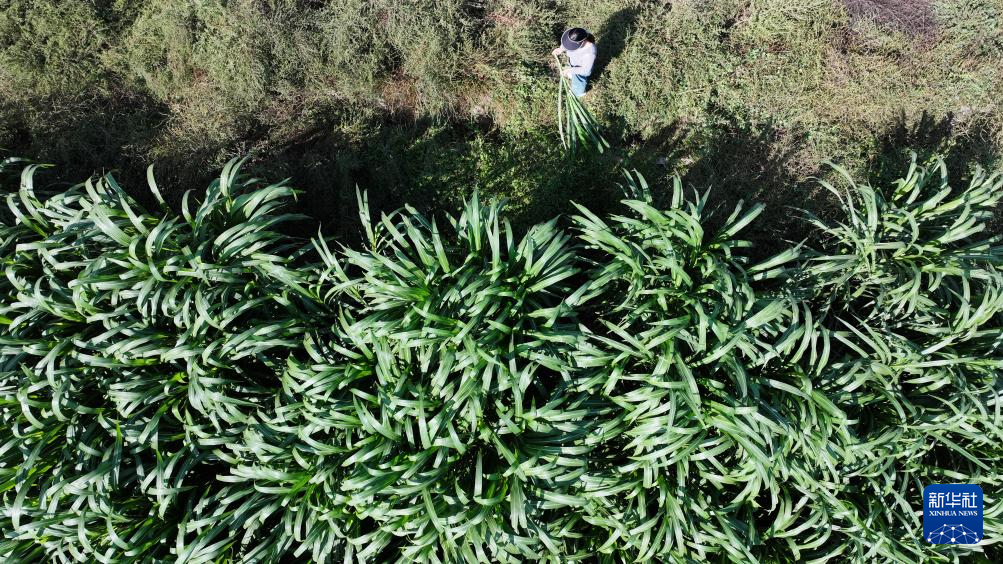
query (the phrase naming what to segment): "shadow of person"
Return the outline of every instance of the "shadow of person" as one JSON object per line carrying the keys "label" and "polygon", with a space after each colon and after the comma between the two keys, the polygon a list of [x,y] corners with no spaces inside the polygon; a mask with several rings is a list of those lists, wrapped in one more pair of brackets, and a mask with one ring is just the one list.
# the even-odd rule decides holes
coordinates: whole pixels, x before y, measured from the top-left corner
{"label": "shadow of person", "polygon": [[639,9],[634,7],[622,9],[611,15],[596,36],[597,54],[590,82],[600,78],[609,63],[623,52],[626,42],[636,25]]}

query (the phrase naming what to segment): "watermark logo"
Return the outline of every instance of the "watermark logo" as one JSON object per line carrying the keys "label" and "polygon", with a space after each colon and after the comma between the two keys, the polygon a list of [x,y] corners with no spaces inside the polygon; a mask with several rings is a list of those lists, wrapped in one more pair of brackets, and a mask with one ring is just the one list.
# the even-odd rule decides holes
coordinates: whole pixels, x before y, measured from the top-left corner
{"label": "watermark logo", "polygon": [[933,484],[925,487],[923,494],[923,536],[926,541],[933,544],[975,544],[983,540],[983,493],[980,486],[965,484]]}

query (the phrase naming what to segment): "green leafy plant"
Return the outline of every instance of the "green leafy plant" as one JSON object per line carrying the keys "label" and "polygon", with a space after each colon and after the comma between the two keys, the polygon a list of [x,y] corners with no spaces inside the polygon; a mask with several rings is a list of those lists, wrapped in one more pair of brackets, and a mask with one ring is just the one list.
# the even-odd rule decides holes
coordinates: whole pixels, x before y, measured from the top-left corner
{"label": "green leafy plant", "polygon": [[977,167],[967,189],[958,192],[950,186],[943,161],[934,160],[931,166],[920,166],[914,153],[908,173],[887,192],[856,183],[844,169],[834,166],[845,181],[845,190],[823,181],[823,186],[839,200],[845,219],[831,225],[812,215],[808,218],[823,234],[824,252],[812,259],[809,278],[833,290],[833,299],[852,307],[869,318],[890,319],[929,310],[939,299],[960,306],[956,296],[971,294],[959,284],[980,286],[994,279],[983,272],[981,265],[986,264],[991,268],[1001,266],[1001,248],[998,237],[975,238],[985,231],[1003,195],[1003,178],[998,174],[989,175]]}
{"label": "green leafy plant", "polygon": [[[571,154],[576,154],[581,146],[601,153],[610,146],[608,142],[602,135],[601,127],[586,106],[582,103],[581,99],[572,92],[570,79],[560,73],[557,100],[557,117],[560,137],[563,145]],[[560,58],[555,54],[558,69],[562,68]]]}
{"label": "green leafy plant", "polygon": [[1003,507],[986,495],[985,543],[972,547],[930,545],[916,534],[922,485],[937,482],[977,483],[990,493],[1003,482],[1000,371],[1003,366],[1003,276],[997,237],[982,234],[1002,189],[999,175],[976,174],[965,188],[950,187],[940,163],[917,164],[893,187],[845,183],[839,219],[808,218],[818,228],[809,239],[770,258],[753,262],[742,234],[754,229],[762,206],[738,206],[728,217],[714,218],[706,194],[687,194],[678,178],[668,194],[653,194],[640,174],[627,174],[621,211],[602,217],[581,206],[567,229],[555,219],[518,234],[505,221],[503,203],[470,198],[457,215],[428,217],[409,207],[372,217],[365,193],[358,198],[364,241],[347,247],[320,234],[309,243],[281,232],[297,191],[244,176],[232,161],[201,198],[188,193],[178,215],[165,206],[150,173],[157,213],[144,210],[107,175],[44,198],[34,181],[44,167],[6,160],[0,173],[22,170],[0,219],[0,531],[0,555],[10,561],[375,561],[462,562],[946,560],[978,555],[997,561]]}
{"label": "green leafy plant", "polygon": [[[296,217],[276,212],[289,203],[295,192],[283,183],[261,187],[256,179],[236,179],[238,163],[230,163],[197,206],[186,193],[180,218],[164,206],[158,216],[144,211],[124,194],[110,175],[41,200],[33,187],[38,165],[24,167],[18,192],[7,196],[8,211],[0,235],[4,272],[0,318],[0,411],[6,431],[0,440],[0,488],[4,501],[5,538],[0,543],[0,555],[20,562],[41,559],[78,560],[112,551],[117,559],[176,557],[195,561],[226,520],[211,524],[199,522],[200,505],[226,487],[213,476],[252,422],[255,408],[270,401],[289,350],[301,347],[307,318],[322,311],[308,288],[312,268],[292,268],[308,245],[277,233],[275,227]],[[151,173],[150,188],[160,198]]]}

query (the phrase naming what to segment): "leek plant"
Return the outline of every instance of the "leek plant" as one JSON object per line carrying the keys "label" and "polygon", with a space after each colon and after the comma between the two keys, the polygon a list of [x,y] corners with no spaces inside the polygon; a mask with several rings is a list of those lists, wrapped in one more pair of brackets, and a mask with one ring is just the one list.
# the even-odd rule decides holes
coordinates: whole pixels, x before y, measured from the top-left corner
{"label": "leek plant", "polygon": [[218,529],[225,520],[209,522],[191,518],[226,484],[214,478],[254,420],[254,411],[271,401],[289,350],[301,348],[309,318],[321,315],[324,306],[309,291],[311,268],[296,267],[307,244],[280,234],[275,228],[296,216],[278,212],[295,194],[289,186],[236,178],[239,163],[230,163],[197,206],[187,194],[179,217],[165,207],[151,173],[150,188],[163,206],[157,215],[142,210],[109,175],[42,200],[34,189],[35,164],[23,169],[19,191],[7,195],[8,213],[0,234],[5,276],[0,282],[0,406],[4,430],[0,440],[0,490],[4,498],[1,555],[11,561],[135,560],[170,557],[197,561],[207,549],[200,542],[204,530]]}
{"label": "leek plant", "polygon": [[[559,73],[559,80],[557,98],[557,118],[562,145],[572,155],[577,153],[581,147],[601,153],[611,146],[602,134],[601,127],[588,109],[576,95],[572,93],[570,79]],[[558,70],[563,67],[560,58],[555,55]]]}
{"label": "leek plant", "polygon": [[[1003,509],[990,494],[1003,480],[1000,370],[1003,366],[1003,277],[998,237],[985,232],[1003,190],[1000,176],[976,171],[967,187],[951,187],[939,161],[914,165],[895,186],[831,185],[843,204],[835,219],[807,218],[817,228],[809,239],[765,260],[752,261],[746,239],[763,207],[739,205],[729,216],[715,219],[704,194],[686,192],[679,180],[659,199],[638,173],[626,174],[621,212],[601,217],[581,205],[568,226],[553,220],[518,234],[505,221],[504,204],[471,197],[455,216],[428,217],[409,207],[373,217],[364,193],[358,196],[364,242],[348,247],[321,234],[307,242],[283,233],[297,192],[286,184],[248,179],[232,161],[202,196],[186,194],[178,214],[165,205],[151,171],[149,185],[160,208],[146,211],[107,175],[46,197],[34,184],[45,167],[8,160],[0,172],[22,171],[0,215],[0,460],[0,557],[8,561],[355,562],[453,562],[951,560],[976,555],[996,562]],[[937,482],[977,483],[987,492],[984,546],[932,546],[919,537],[922,486]]]}

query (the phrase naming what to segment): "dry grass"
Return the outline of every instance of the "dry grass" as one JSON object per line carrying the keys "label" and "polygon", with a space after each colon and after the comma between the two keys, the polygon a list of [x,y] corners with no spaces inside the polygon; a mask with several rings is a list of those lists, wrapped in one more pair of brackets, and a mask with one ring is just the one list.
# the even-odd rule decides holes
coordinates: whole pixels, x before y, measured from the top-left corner
{"label": "dry grass", "polygon": [[[156,160],[186,169],[177,178],[202,179],[231,156],[252,147],[264,158],[297,146],[308,154],[390,152],[401,160],[429,121],[454,130],[441,154],[453,155],[482,137],[490,154],[516,153],[507,143],[557,141],[550,50],[563,26],[582,24],[598,36],[599,58],[587,103],[623,149],[683,171],[710,155],[717,140],[751,135],[744,145],[773,144],[771,151],[752,150],[741,158],[771,155],[778,180],[803,185],[823,158],[833,158],[859,170],[878,156],[879,139],[901,122],[915,123],[925,115],[955,124],[925,146],[983,143],[980,155],[991,160],[999,154],[1003,117],[1003,33],[1000,8],[990,1],[756,0],[678,0],[670,3],[638,0],[499,0],[482,4],[451,0],[302,2],[296,1],[142,0],[99,12],[85,3],[17,2],[17,9],[0,9],[0,30],[18,29],[27,20],[37,34],[7,34],[0,42],[0,88],[8,87],[0,113],[0,147],[62,164],[73,178],[109,165],[141,178],[140,162]],[[101,30],[102,42],[49,45],[36,39],[73,33],[67,26]],[[108,112],[132,114],[147,129],[125,132],[97,131]],[[107,92],[109,83],[144,102],[116,107]],[[383,126],[413,128],[416,134],[393,134],[392,148],[386,149]],[[49,87],[72,75],[79,89],[60,93]],[[503,174],[477,169],[456,176],[464,181]],[[28,64],[24,53],[45,53],[47,65]],[[412,182],[403,173],[390,184],[408,187]],[[354,185],[347,180],[337,188],[350,198]],[[285,163],[281,169],[295,176],[298,164]],[[530,192],[521,184],[511,192],[521,198]],[[80,104],[90,99],[107,99],[109,104]],[[435,177],[429,170],[416,170],[417,177]],[[81,44],[95,53],[80,58]]]}
{"label": "dry grass", "polygon": [[936,20],[933,0],[844,0],[848,12],[852,22],[863,20],[872,20],[895,30],[903,32],[915,38],[928,38],[936,36],[940,30]]}

